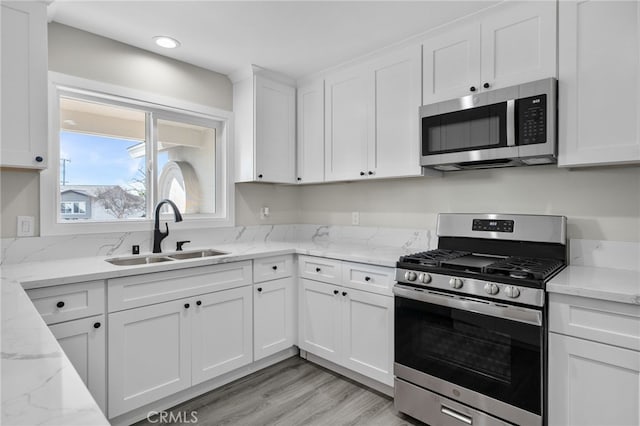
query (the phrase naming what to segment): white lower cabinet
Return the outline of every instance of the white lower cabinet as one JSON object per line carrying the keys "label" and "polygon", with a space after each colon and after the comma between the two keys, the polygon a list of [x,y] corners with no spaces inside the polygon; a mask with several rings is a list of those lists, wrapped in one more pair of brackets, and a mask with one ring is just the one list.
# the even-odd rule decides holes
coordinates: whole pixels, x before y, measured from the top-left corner
{"label": "white lower cabinet", "polygon": [[241,287],[118,312],[109,314],[109,417],[112,418],[252,362],[251,326],[251,287]]}
{"label": "white lower cabinet", "polygon": [[582,339],[550,333],[549,342],[549,375],[550,379],[549,394],[549,426],[635,426],[640,424],[640,352]]}
{"label": "white lower cabinet", "polygon": [[323,283],[301,278],[300,317],[300,348],[325,359],[390,386],[393,384],[393,297],[353,289],[328,283]]}
{"label": "white lower cabinet", "polygon": [[253,298],[254,304],[253,326],[254,334],[254,361],[261,359],[293,346],[295,342],[295,327],[297,319],[296,310],[295,284],[293,277],[288,277],[271,281],[255,284],[253,288],[254,294]]}
{"label": "white lower cabinet", "polygon": [[49,328],[92,395],[102,411],[106,413],[106,377],[105,373],[106,367],[106,349],[105,315],[99,315],[91,317],[80,319],[52,325]]}
{"label": "white lower cabinet", "polygon": [[549,426],[638,426],[640,421],[640,305],[561,295],[551,294],[549,301],[549,394]]}

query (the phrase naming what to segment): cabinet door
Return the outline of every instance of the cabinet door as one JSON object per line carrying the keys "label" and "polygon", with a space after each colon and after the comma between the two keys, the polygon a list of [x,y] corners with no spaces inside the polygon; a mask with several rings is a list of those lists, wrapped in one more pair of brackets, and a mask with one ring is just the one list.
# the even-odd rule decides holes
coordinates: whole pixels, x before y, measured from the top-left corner
{"label": "cabinet door", "polygon": [[105,315],[99,315],[92,317],[76,320],[50,326],[51,331],[97,403],[103,412],[106,413],[106,348]]}
{"label": "cabinet door", "polygon": [[367,173],[373,173],[372,177],[385,177],[416,176],[421,174],[421,168],[419,162],[419,154],[418,109],[421,104],[421,55],[419,46],[412,46],[389,55],[374,63],[372,69],[374,81],[375,99],[375,132],[374,145],[368,151],[368,168]]}
{"label": "cabinet door", "polygon": [[340,293],[341,287],[334,285],[312,281],[307,279],[301,279],[299,312],[300,320],[300,333],[299,344],[300,348],[314,354],[336,363],[341,361],[340,353],[341,335],[341,306]]}
{"label": "cabinet door", "polygon": [[361,66],[329,77],[325,80],[325,153],[326,157],[325,166],[325,180],[352,180],[367,177],[367,156],[368,144],[372,137],[371,115],[372,103],[370,76]]}
{"label": "cabinet door", "polygon": [[108,376],[109,380],[109,419],[187,388],[191,385],[191,340],[190,313],[194,310],[185,308],[186,299],[182,299],[115,313],[109,314]]}
{"label": "cabinet door", "polygon": [[557,76],[556,66],[557,32],[556,1],[536,1],[530,2],[507,3],[491,12],[482,21],[481,47],[482,57],[482,89],[494,89]]}
{"label": "cabinet door", "polygon": [[393,387],[393,297],[378,295],[351,289],[343,289],[340,295],[343,300],[343,316],[342,320],[343,330],[343,365],[348,368]]}
{"label": "cabinet door", "polygon": [[559,1],[559,166],[637,163],[640,159],[640,136],[638,126],[640,119],[640,67],[639,62],[640,40],[640,4],[633,1]]}
{"label": "cabinet door", "polygon": [[252,362],[252,287],[249,286],[193,297],[191,303],[195,302],[193,319],[192,372],[193,385],[200,383],[248,364]]}
{"label": "cabinet door", "polygon": [[298,133],[297,146],[297,182],[302,183],[324,182],[324,161],[325,157],[324,148],[324,81],[319,81],[312,84],[298,88],[297,95],[297,129]]}
{"label": "cabinet door", "polygon": [[46,4],[38,2],[2,2],[1,7],[1,78],[1,110],[1,145],[0,166],[5,167],[32,168],[41,169],[46,168],[48,159],[47,116],[47,27]]}
{"label": "cabinet door", "polygon": [[255,134],[256,174],[257,180],[270,182],[295,183],[295,165],[296,161],[295,148],[295,88],[265,78],[259,75],[255,77]]}
{"label": "cabinet door", "polygon": [[640,410],[638,404],[640,400],[640,353],[635,351],[552,333],[549,333],[549,426],[600,426],[604,425],[629,426],[640,424]]}
{"label": "cabinet door", "polygon": [[480,76],[480,28],[478,24],[457,26],[431,38],[423,42],[423,104],[429,104],[439,101],[451,99],[472,94],[471,87],[475,91],[479,90]]}
{"label": "cabinet door", "polygon": [[254,285],[254,315],[253,319],[254,331],[254,361],[258,360],[288,348],[294,345],[294,326],[297,322],[295,288],[293,277],[289,277]]}

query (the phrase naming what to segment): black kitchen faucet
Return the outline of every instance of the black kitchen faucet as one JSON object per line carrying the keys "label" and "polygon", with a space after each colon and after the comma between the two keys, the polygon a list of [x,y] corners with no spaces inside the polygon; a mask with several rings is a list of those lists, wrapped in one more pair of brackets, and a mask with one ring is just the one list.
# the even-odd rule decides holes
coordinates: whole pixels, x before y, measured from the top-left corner
{"label": "black kitchen faucet", "polygon": [[175,222],[181,222],[183,219],[181,214],[178,208],[174,202],[168,199],[162,199],[157,205],[155,209],[154,237],[153,244],[153,253],[161,253],[161,244],[162,240],[168,236],[169,232],[168,223],[165,223],[166,227],[166,232],[160,231],[159,220],[160,222],[160,210],[162,205],[166,204],[170,205],[174,212]]}

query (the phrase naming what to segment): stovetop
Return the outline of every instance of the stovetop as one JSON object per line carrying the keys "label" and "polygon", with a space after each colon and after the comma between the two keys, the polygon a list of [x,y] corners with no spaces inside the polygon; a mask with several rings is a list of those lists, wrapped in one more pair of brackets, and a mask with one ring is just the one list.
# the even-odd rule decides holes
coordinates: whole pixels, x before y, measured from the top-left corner
{"label": "stovetop", "polygon": [[473,253],[466,251],[437,249],[403,256],[398,261],[398,268],[457,276],[469,277],[491,281],[522,285],[539,288],[544,288],[544,284],[552,277],[565,267],[565,263],[556,259],[539,258],[518,256],[499,256]]}

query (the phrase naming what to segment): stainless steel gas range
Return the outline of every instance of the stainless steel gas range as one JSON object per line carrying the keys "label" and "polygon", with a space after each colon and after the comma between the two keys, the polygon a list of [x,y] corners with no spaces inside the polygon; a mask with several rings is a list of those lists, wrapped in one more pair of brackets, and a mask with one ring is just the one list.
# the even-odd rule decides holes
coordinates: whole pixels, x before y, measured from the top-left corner
{"label": "stainless steel gas range", "polygon": [[438,249],[401,257],[397,263],[395,293],[395,405],[398,410],[434,426],[465,425],[546,425],[546,372],[547,358],[545,294],[545,283],[563,269],[567,262],[566,218],[562,216],[490,214],[439,214],[437,223]]}

